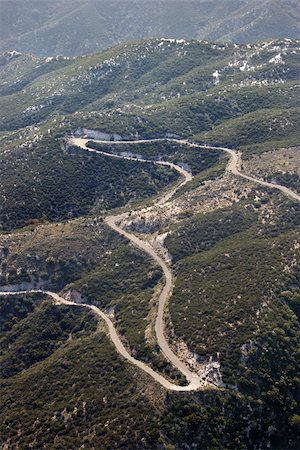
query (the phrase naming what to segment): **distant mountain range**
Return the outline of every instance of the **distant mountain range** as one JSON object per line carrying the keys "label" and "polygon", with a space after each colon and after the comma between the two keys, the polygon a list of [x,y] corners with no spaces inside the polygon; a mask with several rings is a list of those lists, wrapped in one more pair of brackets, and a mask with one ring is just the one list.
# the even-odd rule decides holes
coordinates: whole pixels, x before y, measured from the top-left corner
{"label": "distant mountain range", "polygon": [[65,1],[57,0],[0,0],[0,51],[15,49],[24,52],[30,52],[39,56],[64,55],[71,56],[91,53],[125,41],[151,37],[160,37],[194,39],[206,39],[212,41],[235,42],[253,42],[276,38],[300,38],[299,25],[300,14],[299,5],[296,0],[177,0],[162,1],[156,0],[69,0]]}
{"label": "distant mountain range", "polygon": [[[52,119],[60,115],[59,121],[67,123],[74,130],[78,126],[131,136],[162,137],[169,133],[186,137],[206,132],[200,139],[210,140],[211,133],[213,142],[240,145],[269,140],[271,126],[273,139],[292,138],[296,131],[298,96],[299,42],[290,40],[279,40],[256,44],[212,44],[203,42],[162,39],[153,39],[118,45],[100,53],[73,58],[67,57],[46,57],[41,58],[15,52],[6,52],[0,58],[0,106],[2,113],[0,120],[0,131],[14,130],[43,122],[47,128],[57,128]],[[254,133],[252,125],[245,135],[241,130],[241,120],[254,121],[256,131],[266,121],[271,123],[276,116],[276,128],[280,135],[275,135],[275,125],[265,124],[264,132]],[[291,115],[295,110],[295,117],[280,128],[279,115]],[[226,123],[227,129],[218,129]],[[253,118],[246,116],[254,113]]]}

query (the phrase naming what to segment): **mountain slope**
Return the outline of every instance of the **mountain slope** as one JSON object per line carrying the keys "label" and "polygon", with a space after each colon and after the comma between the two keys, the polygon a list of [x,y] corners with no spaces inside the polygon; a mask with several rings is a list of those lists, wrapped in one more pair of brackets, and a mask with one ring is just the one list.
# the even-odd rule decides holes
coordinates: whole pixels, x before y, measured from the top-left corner
{"label": "mountain slope", "polygon": [[74,0],[62,2],[58,1],[16,0],[1,0],[0,5],[1,26],[0,43],[0,50],[14,49],[44,56],[48,56],[61,54],[70,56],[88,53],[107,48],[116,43],[144,38],[163,37],[175,38],[219,40],[225,42],[256,42],[264,39],[279,38],[299,38],[298,26],[300,14],[296,0],[253,0],[249,1],[241,0],[179,1],[137,0],[116,0],[108,2],[107,0]]}
{"label": "mountain slope", "polygon": [[[72,116],[72,122],[88,123],[87,119],[97,116],[103,131],[125,134],[121,127],[117,130],[118,123],[106,125],[105,121],[121,123],[123,114],[127,132],[138,133],[148,132],[152,121],[157,131],[161,128],[161,133],[176,132],[177,125],[185,135],[208,130],[216,123],[262,108],[297,106],[299,65],[297,61],[299,50],[299,41],[272,41],[251,46],[219,45],[193,41],[175,41],[166,39],[145,41],[118,46],[99,54],[73,59],[56,58],[34,59],[21,55],[4,54],[1,69],[4,81],[0,84],[0,105],[2,113],[0,127],[3,131],[19,128],[51,118],[56,114]],[[188,116],[185,120],[183,114],[174,114],[178,109]],[[16,78],[16,67],[19,73]]]}
{"label": "mountain slope", "polygon": [[[300,291],[299,258],[299,194],[293,193],[294,201],[288,200],[284,192],[262,181],[278,182],[296,192],[300,185],[299,130],[298,125],[299,41],[283,39],[244,45],[161,39],[152,39],[119,45],[101,53],[75,58],[62,57],[44,58],[8,51],[0,58],[0,160],[1,222],[4,230],[0,230],[0,291],[0,327],[1,365],[0,446],[9,450],[17,448],[103,448],[173,450],[184,449],[294,449],[299,444],[299,317]],[[157,377],[147,376],[137,359],[178,385],[185,383],[179,370],[183,363],[205,384],[200,390],[168,391]],[[80,303],[98,306],[110,323],[110,337],[115,329],[127,351],[125,361],[118,345],[112,345],[104,322],[83,311]],[[49,289],[74,302],[63,306],[28,289]],[[162,165],[165,160],[182,166],[186,183],[176,190],[177,173]],[[181,360],[172,366],[164,356],[160,332],[164,333],[168,349]],[[196,141],[235,146],[235,150],[194,145]],[[7,295],[7,291],[26,289],[28,294]],[[150,158],[149,163],[136,160],[140,157]],[[91,153],[93,147],[102,153]]]}
{"label": "mountain slope", "polygon": [[[58,220],[123,205],[134,198],[155,194],[159,188],[174,180],[173,175],[146,165],[142,175],[135,162],[111,161],[101,157],[72,156],[63,141],[68,133],[86,134],[91,137],[107,134],[105,138],[122,137],[133,139],[138,136],[145,138],[172,136],[188,137],[201,141],[244,148],[248,155],[270,149],[297,145],[299,137],[298,90],[299,53],[300,49],[298,41],[283,40],[251,45],[219,45],[202,42],[159,39],[115,46],[99,54],[73,58],[39,58],[11,52],[3,54],[1,61],[0,105],[2,113],[0,118],[2,183],[0,189],[2,197],[1,218],[2,229],[7,229],[22,226],[32,219]],[[190,161],[196,170],[195,156],[188,156],[184,147],[169,150],[174,153],[173,161]],[[113,187],[106,174],[113,170],[117,173]],[[122,180],[124,189],[117,191],[116,182]],[[19,189],[17,179],[24,180],[25,189]],[[132,178],[124,178],[129,169]],[[62,192],[61,187],[65,182],[67,187]],[[50,198],[56,198],[54,207]]]}

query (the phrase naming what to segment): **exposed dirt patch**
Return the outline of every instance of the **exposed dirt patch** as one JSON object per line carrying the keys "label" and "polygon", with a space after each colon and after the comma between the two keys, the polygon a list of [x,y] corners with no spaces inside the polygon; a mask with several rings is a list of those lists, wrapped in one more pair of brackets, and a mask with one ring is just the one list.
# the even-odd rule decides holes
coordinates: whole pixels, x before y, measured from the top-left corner
{"label": "exposed dirt patch", "polygon": [[247,197],[253,187],[253,183],[244,180],[227,173],[215,180],[209,180],[194,190],[170,201],[163,205],[154,205],[132,214],[127,223],[127,230],[145,234],[154,234],[153,238],[158,230],[161,230],[170,224],[197,213],[203,213],[210,212],[216,209],[227,207]]}
{"label": "exposed dirt patch", "polygon": [[259,155],[254,155],[251,159],[243,161],[243,171],[248,174],[262,178],[277,172],[290,173],[295,173],[300,175],[300,147],[291,147],[293,148],[282,149],[266,152]]}

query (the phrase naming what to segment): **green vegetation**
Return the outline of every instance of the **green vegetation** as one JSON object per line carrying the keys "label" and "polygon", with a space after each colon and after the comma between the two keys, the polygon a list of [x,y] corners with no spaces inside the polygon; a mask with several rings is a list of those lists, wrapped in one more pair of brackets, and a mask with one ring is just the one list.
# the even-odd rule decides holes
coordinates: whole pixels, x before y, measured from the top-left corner
{"label": "green vegetation", "polygon": [[[254,443],[262,442],[257,426],[259,421],[263,428],[272,421],[274,428],[270,436],[271,448],[297,448],[297,419],[293,419],[299,414],[299,349],[300,339],[299,316],[299,254],[296,245],[300,222],[298,203],[276,199],[274,204],[262,203],[255,213],[250,203],[258,200],[250,197],[240,205],[185,219],[172,227],[172,233],[167,236],[166,243],[174,261],[177,274],[175,288],[169,305],[175,335],[184,339],[190,350],[196,353],[200,361],[207,360],[210,356],[219,359],[224,384],[238,389],[239,395],[233,412],[224,394],[223,407],[228,408],[224,425],[225,429],[229,426],[230,420],[245,403],[251,403],[251,418],[247,414],[247,423],[251,430],[249,447],[253,448]],[[195,422],[199,424],[198,433],[201,429],[201,418],[194,417]],[[236,431],[232,429],[230,435],[232,445]],[[234,444],[242,447],[240,435]],[[218,412],[216,420],[220,423],[221,418]],[[200,417],[197,407],[195,415]],[[196,440],[200,434],[194,434]]]}
{"label": "green vegetation", "polygon": [[30,295],[24,295],[17,297],[13,296],[9,296],[1,298],[0,307],[1,314],[0,317],[0,339],[2,340],[4,336],[12,330],[15,324],[24,319],[28,316],[28,314],[33,312],[34,308],[40,304],[43,296],[39,294],[34,294]]}
{"label": "green vegetation", "polygon": [[[177,222],[167,225],[168,210],[162,207],[162,216],[154,217],[155,232],[171,231],[165,241],[173,259],[175,286],[169,303],[170,333],[174,339],[182,338],[199,362],[205,365],[210,357],[219,362],[223,382],[220,389],[186,393],[166,392],[144,373],[124,361],[104,334],[103,323],[85,309],[57,306],[40,294],[0,297],[1,398],[0,403],[0,446],[4,449],[121,448],[170,449],[296,449],[299,442],[299,247],[300,205],[283,198],[279,192],[250,184],[224,173],[226,158],[217,151],[193,149],[166,141],[160,143],[113,146],[110,142],[95,147],[110,152],[133,152],[151,159],[161,158],[184,165],[195,174],[194,179],[176,192],[173,205]],[[156,295],[162,282],[161,270],[147,257],[106,226],[103,220],[112,208],[143,206],[178,179],[177,172],[152,164],[121,160],[90,153],[66,143],[67,135],[92,136],[95,131],[130,139],[174,136],[239,147],[248,159],[255,153],[295,144],[298,138],[298,114],[299,42],[279,40],[251,45],[221,45],[194,41],[186,42],[152,39],[118,46],[99,54],[71,59],[59,58],[48,60],[25,55],[7,54],[0,58],[1,155],[0,218],[0,285],[19,284],[66,292],[75,300],[96,304],[111,315],[124,343],[133,354],[178,383],[184,383],[182,377],[161,356],[153,334]],[[257,172],[298,190],[299,178],[296,171],[284,173],[280,165],[264,174],[257,159]],[[196,195],[185,195],[208,181],[203,206]],[[221,192],[227,181],[233,192],[215,199],[210,198],[212,192]]]}
{"label": "green vegetation", "polygon": [[57,291],[61,289],[67,284],[73,282],[100,265],[107,252],[113,252],[125,241],[105,225],[100,217],[92,219],[78,219],[63,223],[33,224],[25,229],[18,230],[8,236],[4,234],[0,239],[0,268],[1,272],[0,285],[18,284],[27,281],[33,289],[41,284],[47,289]]}
{"label": "green vegetation", "polygon": [[[238,368],[238,362],[241,356],[241,347],[245,342],[249,341],[255,332],[258,312],[264,303],[272,302],[272,287],[274,283],[274,279],[280,276],[282,265],[280,255],[282,250],[281,245],[272,250],[272,242],[256,241],[247,234],[243,234],[203,254],[190,257],[179,264],[176,286],[170,307],[171,315],[177,336],[183,336],[189,347],[198,354],[206,356],[219,354],[223,368],[224,377],[232,382],[233,376]],[[274,261],[278,261],[276,267]],[[187,294],[189,299],[187,304]]]}
{"label": "green vegetation", "polygon": [[250,227],[255,222],[255,215],[253,212],[241,207],[237,207],[218,210],[204,215],[198,214],[190,218],[181,221],[180,224],[171,228],[171,232],[167,237],[165,242],[175,262],[186,257],[208,250],[220,241],[228,237],[238,233]]}
{"label": "green vegetation", "polygon": [[[153,309],[152,299],[155,289],[161,278],[161,271],[145,255],[128,246],[127,242],[103,223],[100,219],[79,219],[60,224],[35,225],[33,231],[18,231],[8,237],[4,235],[0,241],[1,258],[0,267],[2,272],[1,281],[2,285],[29,282],[25,288],[36,288],[42,285],[44,289],[55,290],[72,290],[80,293],[88,303],[97,304],[101,309],[114,313],[117,328],[127,346],[137,358],[142,359],[178,382],[184,382],[183,378],[161,355],[154,338],[146,339],[146,329],[151,327],[149,314]],[[19,267],[24,268],[20,273]],[[1,246],[5,240],[5,247]]]}
{"label": "green vegetation", "polygon": [[[13,334],[31,314],[32,318],[27,332],[36,332],[36,350],[41,351],[46,343],[56,348],[48,356],[12,377],[1,379],[0,422],[0,441],[2,446],[62,449],[78,447],[84,444],[88,448],[138,448],[142,445],[146,449],[197,447],[206,449],[215,448],[252,448],[256,445],[278,449],[296,448],[299,437],[299,412],[295,407],[292,395],[297,395],[294,373],[295,360],[290,357],[294,339],[294,325],[289,327],[287,335],[283,335],[283,328],[275,331],[265,328],[261,340],[257,341],[243,363],[254,368],[252,376],[263,388],[261,397],[256,393],[250,395],[229,391],[189,393],[166,393],[147,376],[126,363],[116,354],[112,345],[102,332],[94,330],[95,322],[92,316],[84,310],[53,306],[41,299],[28,297],[20,299],[14,298],[8,301],[0,299],[1,311],[7,311],[4,315],[4,321],[10,323],[11,312],[17,319],[4,332]],[[56,325],[59,330],[55,338],[47,337],[40,325],[48,326],[47,318],[42,313],[45,309],[57,318]],[[291,322],[290,312],[276,306],[274,321],[281,320],[282,327]],[[72,339],[64,340],[64,332],[67,328],[72,330]],[[241,382],[246,390],[253,386],[244,378]],[[282,363],[278,365],[278,357]]]}
{"label": "green vegetation", "polygon": [[[90,449],[90,443],[105,448],[111,448],[112,442],[117,443],[125,449],[129,442],[137,444],[145,437],[148,449],[154,441],[151,432],[157,417],[151,401],[152,381],[149,382],[150,393],[145,393],[143,377],[137,376],[132,369],[118,357],[112,345],[101,332],[95,333],[96,321],[92,314],[77,308],[59,307],[44,303],[31,312],[30,326],[25,334],[19,336],[20,343],[27,344],[26,337],[32,333],[35,341],[31,342],[32,348],[30,364],[21,372],[12,377],[1,379],[1,444],[8,442],[13,446],[29,447],[34,438],[36,448],[43,446],[50,448],[74,448],[85,442]],[[25,326],[24,319],[17,322],[6,338],[14,336],[19,328]],[[11,347],[10,356],[16,358],[19,354],[16,347]],[[19,310],[19,301],[14,310]],[[152,409],[152,417],[148,412]],[[21,426],[21,434],[17,431]],[[145,424],[144,417],[148,419]]]}
{"label": "green vegetation", "polygon": [[115,317],[120,327],[121,334],[124,334],[130,345],[137,346],[143,344],[144,340],[145,328],[147,324],[146,320],[150,307],[150,301],[153,294],[153,289],[161,278],[161,274],[160,269],[153,264],[152,261],[134,249],[130,249],[127,244],[123,244],[102,258],[101,265],[84,275],[76,282],[66,288],[70,288],[80,291],[89,303],[98,305],[102,309],[108,310],[113,309]]}
{"label": "green vegetation", "polygon": [[270,181],[275,179],[277,183],[288,187],[298,192],[300,192],[300,176],[296,173],[288,173],[276,172],[278,173],[273,173],[272,176],[267,177],[267,180]]}
{"label": "green vegetation", "polygon": [[[98,54],[68,60],[58,59],[45,63],[45,59],[28,61],[22,56],[8,58],[3,70],[6,78],[0,102],[2,112],[0,130],[14,130],[43,121],[51,121],[60,114],[55,128],[75,130],[84,127],[134,137],[137,133],[145,137],[164,136],[169,133],[187,137],[204,132],[213,132],[224,121],[238,119],[248,135],[249,121],[247,115],[258,111],[261,116],[266,108],[272,111],[266,115],[275,115],[278,109],[288,110],[298,106],[297,88],[299,68],[294,52],[299,52],[297,41],[278,41],[250,46],[217,45],[198,41],[174,42],[153,39],[118,46]],[[15,68],[19,59],[25,59],[26,63],[22,74],[22,64],[18,65],[19,78],[16,83]],[[272,125],[275,135],[282,135],[281,122]],[[283,62],[275,63],[282,51]],[[292,130],[297,130],[292,120],[289,126]],[[246,115],[244,124],[241,118]]]}
{"label": "green vegetation", "polygon": [[290,146],[297,145],[299,141],[299,108],[292,108],[290,109],[270,109],[268,110],[262,109],[253,113],[246,114],[240,117],[225,121],[210,131],[197,135],[195,138],[201,142],[205,142],[213,144],[224,144],[236,148],[241,147],[245,150],[243,154],[245,157],[254,152],[267,150],[271,150],[275,148],[286,148]]}
{"label": "green vegetation", "polygon": [[136,250],[131,248],[126,244],[122,244],[102,258],[101,265],[85,274],[77,281],[66,287],[65,291],[71,289],[80,292],[87,303],[94,304],[103,310],[113,313],[117,329],[123,338],[127,346],[137,359],[142,359],[152,366],[177,382],[185,383],[184,377],[167,362],[160,352],[153,336],[153,329],[151,333],[151,339],[146,339],[146,330],[153,327],[149,314],[154,307],[152,300],[158,283],[162,276],[160,268],[154,265],[152,261]]}
{"label": "green vegetation", "polygon": [[[217,210],[204,216],[200,214],[182,221],[172,229],[166,240],[166,244],[174,260],[177,275],[175,288],[170,305],[170,311],[176,335],[184,338],[189,348],[200,356],[207,358],[211,355],[219,355],[224,381],[234,384],[241,371],[242,348],[247,343],[261,339],[261,331],[276,329],[275,320],[282,318],[287,328],[290,319],[296,335],[298,333],[296,323],[291,312],[283,303],[280,298],[298,314],[298,288],[299,282],[296,264],[297,256],[295,244],[299,230],[299,204],[286,201],[280,204],[277,200],[276,208],[277,216],[272,216],[271,211],[274,207],[267,207],[265,212],[256,213],[249,205]],[[294,287],[290,290],[280,293],[287,286]],[[273,313],[277,307],[283,312]]]}
{"label": "green vegetation", "polygon": [[299,282],[298,282],[293,285],[295,286],[290,286],[290,289],[286,291],[283,291],[281,294],[282,299],[286,301],[288,305],[294,312],[299,320],[300,320],[300,295]]}
{"label": "green vegetation", "polygon": [[30,149],[19,149],[2,156],[1,173],[2,180],[0,195],[1,199],[0,221],[3,231],[23,226],[35,219],[43,219],[54,221],[73,218],[92,212],[103,212],[108,209],[122,206],[134,199],[154,195],[163,187],[175,180],[178,176],[176,171],[154,166],[148,164],[122,160],[117,160],[99,155],[78,154],[77,148],[64,150],[57,141],[50,138],[44,140],[36,146]]}
{"label": "green vegetation", "polygon": [[[0,361],[0,378],[9,378],[39,362],[45,360],[69,339],[76,339],[89,333],[96,330],[97,321],[92,313],[87,313],[79,315],[77,311],[69,307],[54,307],[51,301],[37,302],[35,301],[42,296],[37,294],[31,300],[29,295],[17,298],[14,296],[8,296],[1,299],[2,331],[2,336],[0,342],[1,356]],[[33,306],[33,302],[38,303]]]}
{"label": "green vegetation", "polygon": [[[258,315],[262,304],[266,304],[266,309],[270,308],[275,294],[274,280],[277,279],[277,289],[288,280],[282,270],[285,259],[290,260],[294,258],[293,244],[300,222],[293,213],[287,218],[287,210],[292,211],[293,204],[288,202],[275,206],[281,212],[276,220],[267,219],[267,223],[262,224],[258,215],[251,211],[251,207],[237,207],[220,210],[204,215],[199,215],[183,220],[166,239],[166,244],[176,264],[177,280],[170,306],[171,315],[177,336],[183,336],[189,347],[198,354],[206,356],[219,353],[224,369],[224,376],[233,380],[232,375],[238,371],[241,346],[250,339],[257,327]],[[299,212],[298,204],[294,204],[295,212]]]}
{"label": "green vegetation", "polygon": [[165,160],[186,167],[195,175],[203,171],[208,169],[216,164],[222,154],[221,151],[202,149],[196,149],[187,146],[166,141],[164,142],[137,144],[117,144],[119,145],[100,144],[95,142],[89,141],[87,146],[91,148],[110,153],[121,154],[128,154],[134,156],[151,160]]}
{"label": "green vegetation", "polygon": [[206,181],[211,180],[209,181],[215,180],[224,175],[227,163],[227,159],[225,155],[219,162],[218,162],[213,166],[201,172],[195,176],[189,183],[184,185],[175,192],[174,198],[178,197],[194,190],[198,187],[204,185]]}
{"label": "green vegetation", "polygon": [[[300,224],[300,206],[299,202],[288,201],[284,200],[277,200],[277,206],[274,212],[273,208],[273,219],[267,216],[266,227],[261,227],[260,232],[261,235],[267,238],[277,237],[291,231],[295,230]],[[254,204],[259,207],[263,204],[261,201],[265,198],[261,196],[261,200]]]}

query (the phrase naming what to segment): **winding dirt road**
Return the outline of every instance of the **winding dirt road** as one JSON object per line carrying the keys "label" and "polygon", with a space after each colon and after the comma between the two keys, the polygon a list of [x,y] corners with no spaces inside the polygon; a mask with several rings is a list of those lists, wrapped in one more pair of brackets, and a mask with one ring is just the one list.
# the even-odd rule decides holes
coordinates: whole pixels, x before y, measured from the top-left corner
{"label": "winding dirt road", "polygon": [[119,337],[117,332],[110,318],[95,305],[85,304],[79,304],[65,299],[54,292],[41,290],[27,290],[29,291],[7,292],[0,291],[0,295],[2,296],[39,293],[45,294],[53,298],[56,304],[62,305],[88,308],[93,311],[96,316],[105,321],[108,328],[110,338],[120,355],[121,355],[127,360],[151,376],[156,381],[168,390],[177,391],[189,391],[196,390],[205,385],[205,381],[194,375],[190,376],[190,383],[186,386],[179,386],[170,382],[161,375],[153,370],[146,364],[136,359],[129,354]]}
{"label": "winding dirt road", "polygon": [[[124,141],[110,141],[74,138],[70,138],[69,143],[78,146],[92,152],[93,149],[86,147],[86,142],[91,141],[98,143],[113,145],[124,144],[140,144],[152,142],[152,143],[159,142],[171,142],[195,148],[218,150],[226,152],[230,157],[226,170],[238,176],[266,187],[279,190],[292,199],[300,202],[300,195],[297,193],[286,187],[276,183],[271,183],[251,176],[241,172],[241,153],[235,150],[226,147],[205,145],[194,143],[183,139],[165,138],[150,139],[146,140]],[[115,155],[102,151],[98,151],[94,150],[95,152],[114,157],[146,162],[150,162],[163,165],[167,165],[179,171],[184,175],[182,168],[171,163],[160,161],[154,161],[134,158],[132,157],[124,157],[120,155]]]}
{"label": "winding dirt road", "polygon": [[[158,300],[158,310],[155,325],[155,330],[158,344],[166,358],[187,378],[189,384],[186,386],[179,386],[172,383],[156,372],[147,365],[131,356],[126,349],[120,339],[114,325],[109,317],[95,305],[81,304],[69,301],[60,296],[56,293],[48,291],[36,290],[13,292],[0,292],[0,295],[14,295],[37,292],[44,293],[52,297],[56,303],[70,306],[90,308],[97,316],[104,320],[108,328],[110,337],[118,352],[128,361],[141,369],[148,374],[155,380],[167,389],[175,391],[192,391],[205,387],[212,386],[207,381],[189,370],[187,366],[175,355],[169,346],[164,333],[164,314],[165,306],[171,294],[173,286],[173,275],[171,270],[163,259],[156,252],[150,244],[140,239],[135,235],[124,230],[120,225],[128,216],[129,212],[117,215],[106,217],[105,222],[114,230],[126,238],[156,261],[164,273],[165,283]],[[89,140],[98,143],[114,145],[120,144],[138,144],[152,142],[161,142],[168,141],[196,148],[212,149],[225,151],[230,157],[226,170],[236,175],[264,186],[271,188],[278,189],[291,198],[300,202],[300,196],[296,193],[286,187],[277,184],[269,183],[245,174],[240,171],[241,163],[241,155],[235,150],[224,147],[210,146],[193,143],[185,140],[175,139],[159,139],[128,141],[106,141],[90,140],[78,138],[69,138],[69,144],[80,147],[89,152],[101,154],[115,158],[167,166],[178,171],[183,179],[179,184],[162,196],[156,204],[164,205],[173,195],[175,191],[192,179],[192,175],[178,165],[165,161],[157,161],[114,154],[94,149],[88,148],[86,145]]]}
{"label": "winding dirt road", "polygon": [[[163,259],[156,252],[150,244],[140,239],[135,235],[124,230],[119,224],[129,217],[129,213],[125,213],[106,217],[105,221],[109,227],[126,238],[157,262],[163,272],[165,281],[164,286],[159,296],[158,303],[158,309],[155,324],[155,331],[158,344],[167,360],[185,376],[189,384],[183,387],[172,384],[159,375],[159,379],[155,378],[158,381],[165,387],[169,389],[186,391],[198,389],[205,384],[205,380],[189,370],[188,368],[174,353],[169,346],[164,333],[164,312],[166,303],[171,293],[173,285],[173,275],[171,270]],[[88,151],[113,157],[118,158],[166,166],[177,170],[184,179],[160,198],[155,204],[163,205],[167,202],[179,188],[191,180],[192,176],[189,172],[177,165],[166,161],[156,161],[126,156],[117,155],[95,149],[91,149],[86,146],[88,140],[74,138],[69,141],[70,144],[78,146]],[[127,356],[124,355],[124,347],[119,346],[120,341],[118,338],[118,342],[114,341],[118,351],[130,361],[137,361],[126,352]],[[145,368],[145,364],[139,361],[138,367]],[[158,375],[151,368],[151,373]]]}

